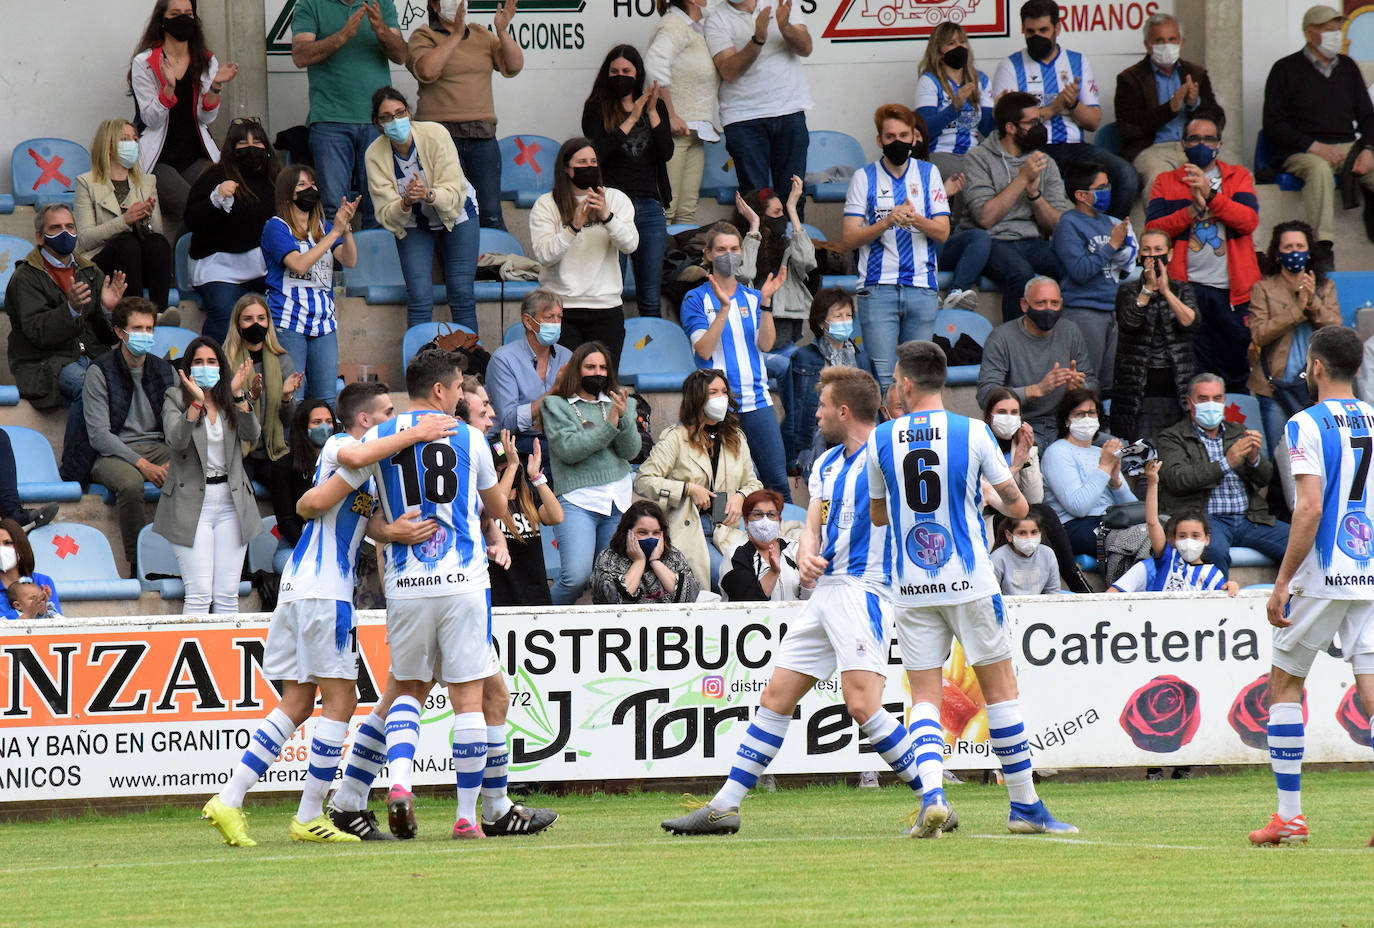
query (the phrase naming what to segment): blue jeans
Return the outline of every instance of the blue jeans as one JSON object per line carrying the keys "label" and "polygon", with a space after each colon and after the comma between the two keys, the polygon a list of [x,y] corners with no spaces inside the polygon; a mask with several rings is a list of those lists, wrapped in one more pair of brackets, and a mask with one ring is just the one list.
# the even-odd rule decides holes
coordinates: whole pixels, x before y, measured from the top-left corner
{"label": "blue jeans", "polygon": [[770,406],[740,414],[741,423],[755,468],[764,487],[780,492],[786,502],[791,502],[786,470],[785,450],[775,410]]}
{"label": "blue jeans", "polygon": [[992,241],[987,232],[981,229],[968,229],[951,235],[945,242],[935,245],[940,269],[954,272],[949,286],[950,290],[965,290],[977,288],[991,252]]}
{"label": "blue jeans", "polygon": [[1272,398],[1261,395],[1256,395],[1259,404],[1262,422],[1264,427],[1266,446],[1266,454],[1273,459],[1275,448],[1283,437],[1288,417],[1279,403]]}
{"label": "blue jeans", "polygon": [[[740,191],[744,193],[770,186],[783,197],[790,188],[792,175],[805,178],[809,135],[804,110],[783,116],[758,118],[727,124],[724,129],[726,149],[734,163]],[[804,218],[805,197],[797,205],[799,217]]]}
{"label": "blue jeans", "polygon": [[60,392],[69,405],[75,402],[83,396],[85,373],[91,362],[89,357],[83,356],[64,366],[59,373],[58,383]]}
{"label": "blue jeans", "polygon": [[711,590],[719,592],[719,584],[723,554],[715,546],[713,540],[714,523],[708,513],[701,513],[700,518],[702,530],[705,538],[709,562],[709,577]]}
{"label": "blue jeans", "polygon": [[892,382],[897,345],[912,340],[928,340],[932,337],[939,304],[937,291],[912,285],[893,284],[871,286],[859,291],[856,309],[872,371],[884,392]]}
{"label": "blue jeans", "polygon": [[479,249],[480,228],[478,223],[468,220],[455,225],[452,230],[415,228],[407,230],[404,238],[397,238],[396,243],[407,291],[407,328],[432,321],[434,305],[433,298],[432,269],[435,252],[439,252],[443,268],[447,299],[452,321],[477,332],[477,318],[474,282]]}
{"label": "blue jeans", "polygon": [[1225,574],[1229,575],[1230,563],[1230,549],[1234,546],[1248,547],[1256,549],[1277,563],[1282,561],[1287,546],[1290,527],[1288,523],[1277,521],[1271,526],[1253,523],[1243,514],[1209,515],[1211,540],[1203,555],[1203,560],[1216,566]]}
{"label": "blue jeans", "polygon": [[7,433],[0,431],[0,518],[12,518],[17,519],[22,508],[18,491],[16,465],[11,441]]}
{"label": "blue jeans", "polygon": [[1111,200],[1107,213],[1115,217],[1125,217],[1129,215],[1140,188],[1140,176],[1130,162],[1090,143],[1088,142],[1048,144],[1042,150],[1054,160],[1062,173],[1069,164],[1076,162],[1094,162],[1101,165],[1108,177],[1111,188]]}
{"label": "blue jeans", "polygon": [[241,296],[250,293],[266,294],[265,277],[243,283],[234,283],[218,281],[207,282],[196,288],[205,317],[201,334],[212,337],[223,344],[231,319],[233,307]]}
{"label": "blue jeans", "polygon": [[1037,238],[1006,241],[992,238],[990,253],[983,273],[996,283],[1002,291],[1002,309],[1004,321],[1020,318],[1022,314],[1020,303],[1025,285],[1033,276],[1042,275],[1058,280],[1064,276],[1064,269],[1049,240]]}
{"label": "blue jeans", "polygon": [[297,332],[277,327],[276,334],[281,345],[291,357],[297,371],[303,372],[304,379],[302,396],[312,399],[319,398],[327,400],[332,408],[338,391],[338,349],[337,332],[316,336],[307,336]]}
{"label": "blue jeans", "polygon": [[317,122],[309,126],[309,142],[321,197],[321,204],[326,217],[332,219],[341,199],[346,195],[351,199],[361,195],[360,213],[363,228],[379,228],[369,194],[365,163],[366,149],[379,133],[373,125]]}
{"label": "blue jeans", "polygon": [[496,138],[484,139],[454,137],[454,141],[465,178],[475,188],[481,227],[506,230],[500,198],[501,160],[499,143]]}
{"label": "blue jeans", "polygon": [[1250,371],[1247,352],[1250,344],[1248,320],[1249,302],[1232,306],[1229,290],[1200,284],[1192,284],[1202,324],[1196,330],[1193,339],[1198,371],[1216,374],[1223,378],[1227,392],[1248,393],[1247,383]]}
{"label": "blue jeans", "polygon": [[791,370],[791,359],[798,349],[793,345],[786,345],[781,351],[764,353],[766,373],[777,381],[777,392],[785,414],[780,425],[784,450],[785,463],[788,467],[796,461],[797,448],[793,440],[793,432],[795,428],[794,387]]}
{"label": "blue jeans", "polygon": [[1094,558],[1098,556],[1096,531],[1101,521],[1101,515],[1068,520],[1062,524],[1068,537],[1074,555],[1087,555]]}
{"label": "blue jeans", "polygon": [[[564,514],[563,522],[554,527],[560,559],[558,578],[552,589],[552,600],[555,605],[570,605],[582,595],[588,584],[596,555],[608,546],[622,515],[618,507],[613,507],[610,514],[603,515],[586,510],[561,498]],[[594,539],[594,544],[587,543]]]}
{"label": "blue jeans", "polygon": [[632,200],[635,212],[634,221],[639,237],[638,248],[629,256],[621,254],[619,260],[623,278],[627,263],[632,261],[636,288],[636,301],[639,316],[661,318],[660,296],[664,255],[667,235],[665,214],[662,205],[657,198],[636,197]]}

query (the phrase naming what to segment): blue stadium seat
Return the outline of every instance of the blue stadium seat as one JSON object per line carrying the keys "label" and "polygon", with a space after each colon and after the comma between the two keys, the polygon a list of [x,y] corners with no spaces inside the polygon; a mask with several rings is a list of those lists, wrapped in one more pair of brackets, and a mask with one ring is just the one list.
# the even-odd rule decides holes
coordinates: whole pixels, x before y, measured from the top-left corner
{"label": "blue stadium seat", "polygon": [[138,599],[143,589],[138,580],[121,578],[108,540],[98,529],[78,523],[56,522],[30,532],[28,539],[34,551],[36,570],[51,576],[56,583],[58,596],[64,601],[127,600]]}
{"label": "blue stadium seat", "polygon": [[1239,567],[1272,567],[1277,566],[1275,562],[1256,549],[1245,547],[1234,547],[1230,549],[1231,563],[1232,568]]}
{"label": "blue stadium seat", "polygon": [[1257,591],[1272,592],[1274,584],[1270,583],[1262,583],[1258,584],[1253,584],[1241,587],[1241,591]]}
{"label": "blue stadium seat", "polygon": [[[934,334],[944,336],[952,345],[957,342],[961,334],[967,334],[982,347],[993,330],[991,322],[977,312],[954,309],[942,309],[937,312]],[[976,384],[980,365],[957,365],[948,368],[946,383],[951,386]]]}
{"label": "blue stadium seat", "polygon": [[419,349],[432,340],[441,332],[441,326],[451,327],[453,330],[470,333],[472,330],[462,325],[447,323],[430,322],[421,324],[407,329],[403,338],[402,353],[403,351],[402,370],[406,367]]}
{"label": "blue stadium seat", "polygon": [[381,284],[404,284],[394,235],[384,229],[369,229],[355,232],[354,239],[358,255],[354,268],[342,268],[346,297],[365,297],[368,287]]}
{"label": "blue stadium seat", "polygon": [[[503,303],[508,300],[521,300],[530,292],[538,287],[538,281],[499,280],[495,281],[477,280],[474,285],[475,296],[478,301]],[[512,254],[524,256],[525,252],[517,239],[507,231],[493,228],[481,228],[479,235],[479,254]]]}
{"label": "blue stadium seat", "polygon": [[[274,572],[274,560],[280,537],[277,527],[277,519],[274,514],[262,518],[264,531],[250,542],[246,554],[247,569],[250,574],[256,571]],[[241,596],[249,594],[241,589]]]}
{"label": "blue stadium seat", "polygon": [[680,392],[684,380],[696,368],[695,357],[686,334],[679,324],[666,319],[645,317],[633,317],[625,320],[626,335],[618,371],[620,381],[634,386],[639,392]]}
{"label": "blue stadium seat", "polygon": [[58,138],[33,138],[18,143],[13,149],[11,167],[13,197],[17,204],[31,206],[41,202],[60,201],[70,206],[73,202],[76,176],[91,170],[91,161],[87,149],[77,142]]}
{"label": "blue stadium seat", "polygon": [[[88,486],[87,492],[101,497],[105,505],[114,505],[115,499],[113,491],[101,484],[91,482]],[[156,503],[161,499],[162,490],[151,482],[144,482],[144,500],[148,503]]]}
{"label": "blue stadium seat", "polygon": [[821,282],[823,288],[837,288],[851,294],[856,293],[857,287],[857,279],[855,274],[847,274],[845,275],[824,275]]}
{"label": "blue stadium seat", "polygon": [[0,214],[8,215],[13,213],[16,205],[14,198],[11,194],[0,194]]}
{"label": "blue stadium seat", "polygon": [[200,335],[196,332],[179,326],[154,326],[154,346],[151,353],[157,356],[167,358],[171,360],[178,360],[192,341]]}
{"label": "blue stadium seat", "polygon": [[[816,130],[809,133],[809,142],[805,169],[807,174],[823,171],[835,166],[847,166],[857,170],[863,167],[868,160],[860,143],[847,133],[824,130]],[[847,180],[815,184],[807,182],[804,189],[807,195],[817,202],[845,202],[849,184]],[[785,197],[788,191],[774,191],[781,197]]]}
{"label": "blue stadium seat", "polygon": [[673,236],[677,235],[683,232],[692,230],[699,227],[693,223],[675,223],[667,225],[667,231],[668,235]]}
{"label": "blue stadium seat", "polygon": [[18,491],[21,502],[78,502],[82,494],[80,483],[61,480],[53,450],[47,438],[41,433],[33,429],[16,426],[2,426],[3,430],[9,437],[17,465]]}
{"label": "blue stadium seat", "polygon": [[[143,591],[154,592],[165,601],[185,599],[185,588],[180,573],[180,567],[170,543],[162,536],[153,531],[153,526],[149,524],[141,528],[137,542],[136,581]],[[251,595],[252,587],[250,581],[240,580],[238,593],[241,597]],[[252,547],[250,543],[250,559],[252,554]]]}
{"label": "blue stadium seat", "polygon": [[1277,184],[1281,190],[1290,191],[1300,191],[1305,184],[1295,175],[1278,170],[1279,166],[1273,163],[1273,152],[1262,129],[1257,133],[1254,162],[1256,183],[1265,183],[1258,178],[1271,170],[1275,172],[1273,181],[1267,181]]}
{"label": "blue stadium seat", "polygon": [[1358,310],[1365,305],[1374,305],[1374,271],[1331,271],[1327,275],[1335,285],[1344,325],[1355,327]]}
{"label": "blue stadium seat", "polygon": [[174,251],[174,285],[183,299],[189,297],[195,292],[191,279],[191,273],[189,265],[189,249],[192,236],[188,233],[183,235],[177,240]]}
{"label": "blue stadium seat", "polygon": [[551,581],[556,581],[560,566],[560,558],[555,534],[552,528],[548,526],[543,526],[540,531],[547,579]]}
{"label": "blue stadium seat", "polygon": [[531,208],[539,196],[552,190],[557,156],[560,144],[557,140],[543,136],[522,134],[499,139],[502,185],[501,198],[506,201],[514,201],[518,208]]}
{"label": "blue stadium seat", "polygon": [[1094,135],[1093,144],[1099,148],[1116,155],[1120,155],[1120,140],[1116,122],[1112,122],[1099,126]]}
{"label": "blue stadium seat", "polygon": [[3,305],[4,293],[17,263],[22,261],[35,247],[35,242],[10,235],[0,235],[0,305]]}
{"label": "blue stadium seat", "polygon": [[807,510],[799,505],[792,503],[785,503],[781,515],[783,521],[799,521],[805,524],[807,517]]}
{"label": "blue stadium seat", "polygon": [[13,385],[0,385],[0,406],[15,406],[19,403],[20,397],[19,392],[17,387]]}
{"label": "blue stadium seat", "polygon": [[1258,401],[1255,397],[1248,394],[1228,393],[1225,396],[1225,418],[1229,421],[1237,422],[1247,429],[1252,429],[1264,436],[1265,431]]}
{"label": "blue stadium seat", "polygon": [[508,345],[517,342],[523,337],[524,327],[522,322],[517,322],[506,329],[503,335],[502,345]]}
{"label": "blue stadium seat", "polygon": [[704,143],[704,169],[699,194],[702,198],[715,198],[720,204],[732,204],[738,188],[738,180],[733,163],[723,140]]}
{"label": "blue stadium seat", "polygon": [[1095,572],[1099,570],[1099,563],[1097,559],[1089,555],[1079,554],[1074,559],[1076,564],[1085,572]]}

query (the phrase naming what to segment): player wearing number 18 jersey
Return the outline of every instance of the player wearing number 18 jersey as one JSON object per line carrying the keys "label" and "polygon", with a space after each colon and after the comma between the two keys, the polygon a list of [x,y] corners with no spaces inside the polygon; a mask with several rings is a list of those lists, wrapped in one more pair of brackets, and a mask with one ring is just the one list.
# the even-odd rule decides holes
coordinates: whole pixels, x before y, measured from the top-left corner
{"label": "player wearing number 18 jersey", "polygon": [[1308,827],[1301,810],[1300,780],[1304,741],[1303,687],[1317,653],[1326,649],[1338,632],[1344,658],[1351,663],[1359,696],[1367,714],[1374,709],[1374,526],[1371,522],[1370,468],[1374,457],[1374,407],[1355,399],[1351,385],[1362,358],[1362,344],[1353,329],[1330,325],[1313,333],[1308,349],[1306,374],[1309,392],[1315,387],[1317,403],[1291,417],[1285,429],[1295,489],[1292,525],[1288,545],[1267,605],[1267,618],[1274,627],[1268,741],[1278,792],[1278,809],[1266,826],[1249,833],[1254,845],[1307,843]]}
{"label": "player wearing number 18 jersey", "polygon": [[989,428],[983,423],[944,411],[941,396],[947,370],[944,353],[931,342],[913,341],[898,347],[896,377],[906,414],[876,428],[867,445],[872,523],[891,526],[894,555],[894,597],[897,634],[912,693],[912,730],[922,732],[917,748],[931,747],[918,758],[919,776],[926,789],[914,832],[929,832],[931,819],[943,821],[950,813],[941,785],[943,740],[940,715],[943,685],[942,668],[957,636],[986,696],[990,742],[1002,766],[1011,801],[1008,829],[1017,833],[1076,833],[1077,828],[1055,820],[1038,798],[1032,780],[1030,752],[1018,703],[1010,637],[982,526],[982,480],[997,491],[990,504],[1008,516],[1023,518],[1028,510]]}

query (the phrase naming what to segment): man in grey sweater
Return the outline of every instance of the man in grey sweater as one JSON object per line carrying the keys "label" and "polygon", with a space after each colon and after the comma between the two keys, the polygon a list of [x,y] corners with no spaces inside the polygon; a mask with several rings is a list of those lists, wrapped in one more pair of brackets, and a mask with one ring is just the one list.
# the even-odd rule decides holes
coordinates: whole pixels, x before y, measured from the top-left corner
{"label": "man in grey sweater", "polygon": [[1056,409],[1066,390],[1079,387],[1097,390],[1099,386],[1083,336],[1076,324],[1062,316],[1062,299],[1058,284],[1050,278],[1039,276],[1028,281],[1019,304],[1025,315],[996,327],[985,342],[977,385],[977,397],[980,407],[995,388],[1004,387],[1012,390],[1020,400],[1022,421],[1031,425],[1041,452],[1058,437],[1055,419]]}
{"label": "man in grey sweater", "polygon": [[993,110],[997,129],[964,156],[963,169],[966,179],[963,193],[965,206],[960,228],[985,228],[993,242],[984,273],[1003,290],[1003,320],[1012,321],[1020,317],[1020,296],[1027,280],[1039,273],[1059,280],[1064,270],[1049,241],[1061,214],[1070,208],[1057,165],[1040,150],[1047,142],[1047,132],[1041,120],[1038,98],[1028,93],[1008,92],[997,101]]}

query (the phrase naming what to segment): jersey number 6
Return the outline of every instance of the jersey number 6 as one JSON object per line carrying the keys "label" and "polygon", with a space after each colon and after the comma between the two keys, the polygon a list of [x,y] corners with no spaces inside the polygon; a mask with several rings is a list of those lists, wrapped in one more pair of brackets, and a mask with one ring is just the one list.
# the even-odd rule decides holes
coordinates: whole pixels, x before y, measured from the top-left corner
{"label": "jersey number 6", "polygon": [[940,464],[939,454],[935,450],[927,448],[916,448],[908,451],[903,461],[903,471],[906,500],[913,511],[924,514],[935,512],[941,506],[941,487],[939,473],[933,469]]}

